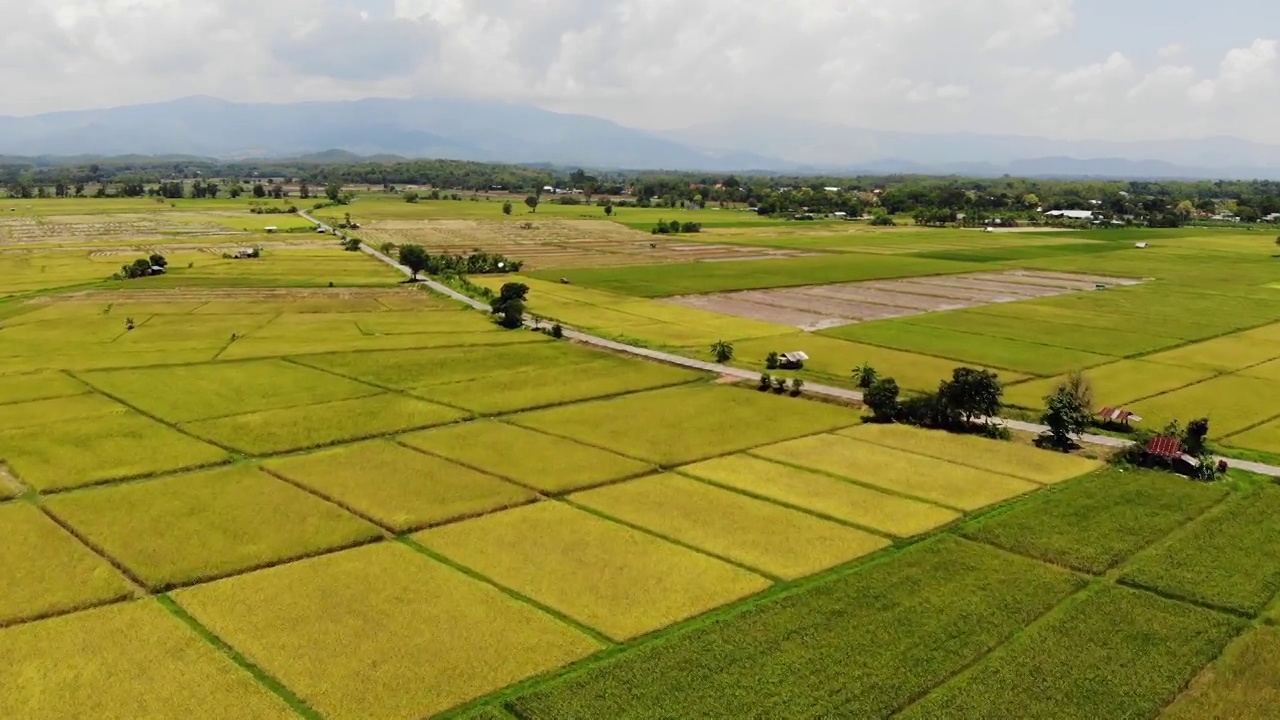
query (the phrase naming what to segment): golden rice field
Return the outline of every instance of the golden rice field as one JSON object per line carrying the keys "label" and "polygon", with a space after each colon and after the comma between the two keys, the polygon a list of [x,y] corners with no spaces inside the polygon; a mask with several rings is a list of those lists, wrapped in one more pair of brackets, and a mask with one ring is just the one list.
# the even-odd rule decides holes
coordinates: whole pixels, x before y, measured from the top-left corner
{"label": "golden rice field", "polygon": [[[0,718],[227,718],[556,720],[667,717],[1072,717],[1263,718],[1271,711],[1277,579],[1268,481],[1239,472],[1212,486],[1125,470],[1020,444],[863,422],[861,409],[756,391],[711,375],[495,325],[486,315],[411,286],[376,260],[308,236],[275,237],[261,261],[231,261],[209,251],[260,236],[240,204],[109,205],[142,218],[114,224],[33,203],[20,222],[22,253],[0,248],[0,527],[8,551],[0,578]],[[860,223],[710,228],[704,237],[635,248],[607,247],[636,231],[555,208],[539,247],[545,262],[565,267],[590,254],[592,268],[476,282],[528,281],[531,312],[574,326],[707,360],[710,342],[733,341],[736,367],[757,371],[770,351],[807,351],[812,362],[787,376],[851,388],[853,369],[868,362],[910,391],[928,390],[964,360],[1000,368],[1010,404],[1036,409],[1075,359],[1087,357],[1098,403],[1133,405],[1148,426],[1208,414],[1214,439],[1245,452],[1280,455],[1280,299],[1267,286],[1280,280],[1239,233],[1214,253],[1179,235],[1139,259],[1098,250],[1112,240],[1067,233],[1019,243],[963,231],[907,228],[870,232]],[[1012,268],[1029,287],[1075,277],[1158,277],[1142,286],[993,304],[912,323],[870,322],[841,336],[666,302],[668,295],[821,284],[935,273],[1004,276]],[[173,247],[169,275],[125,283],[106,278],[142,247]],[[364,206],[410,225],[485,203],[408,204],[380,198]],[[903,282],[920,293],[989,293],[982,280]],[[159,241],[133,234],[181,225],[192,233]],[[481,235],[504,223],[453,217]],[[722,213],[729,225],[764,222],[745,213]],[[1201,282],[1228,271],[1236,284]],[[660,255],[632,269],[624,259]]]}

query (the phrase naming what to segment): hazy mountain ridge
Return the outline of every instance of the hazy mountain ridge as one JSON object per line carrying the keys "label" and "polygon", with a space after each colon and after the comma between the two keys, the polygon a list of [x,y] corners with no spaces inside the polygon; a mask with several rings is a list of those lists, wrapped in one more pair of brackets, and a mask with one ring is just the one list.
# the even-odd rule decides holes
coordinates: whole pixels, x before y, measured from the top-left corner
{"label": "hazy mountain ridge", "polygon": [[916,173],[921,174],[1191,178],[1280,178],[1280,148],[1228,137],[1180,141],[1063,141],[1043,138],[966,133],[928,134],[868,130],[827,123],[762,117],[733,119],[661,134],[638,130],[592,116],[556,113],[525,105],[456,99],[371,99],[347,102],[311,102],[288,104],[241,104],[202,96],[167,102],[98,110],[61,112],[28,117],[0,117],[0,156],[52,159],[70,156],[198,156],[224,159],[325,157],[342,158],[338,150],[363,159],[430,158],[605,168],[848,174]]}

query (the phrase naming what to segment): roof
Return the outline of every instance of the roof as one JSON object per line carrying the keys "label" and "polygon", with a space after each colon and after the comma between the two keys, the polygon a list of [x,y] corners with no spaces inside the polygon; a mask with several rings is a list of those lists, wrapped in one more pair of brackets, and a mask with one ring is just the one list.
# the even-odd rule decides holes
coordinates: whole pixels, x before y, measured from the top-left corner
{"label": "roof", "polygon": [[789,361],[806,361],[810,359],[806,353],[799,351],[784,353],[780,356]]}
{"label": "roof", "polygon": [[1182,442],[1178,438],[1165,436],[1159,436],[1152,439],[1146,447],[1146,451],[1150,454],[1169,459],[1174,459],[1179,457],[1184,454],[1184,447]]}
{"label": "roof", "polygon": [[1126,423],[1131,421],[1136,422],[1141,422],[1142,418],[1129,411],[1122,408],[1113,408],[1107,407],[1098,412],[1098,417],[1106,421]]}
{"label": "roof", "polygon": [[1094,215],[1094,211],[1084,210],[1053,210],[1045,213],[1046,216],[1065,217],[1075,219],[1091,219]]}

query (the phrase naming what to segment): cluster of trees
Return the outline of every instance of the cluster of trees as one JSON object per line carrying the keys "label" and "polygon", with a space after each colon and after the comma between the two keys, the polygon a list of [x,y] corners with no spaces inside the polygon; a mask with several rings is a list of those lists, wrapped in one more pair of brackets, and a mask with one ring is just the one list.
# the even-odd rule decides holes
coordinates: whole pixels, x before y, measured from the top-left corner
{"label": "cluster of trees", "polygon": [[398,262],[412,271],[412,279],[416,280],[418,275],[425,272],[432,275],[458,275],[503,274],[517,272],[523,267],[523,262],[511,260],[500,254],[495,253],[479,252],[465,255],[449,254],[430,254],[421,245],[407,244],[398,248]]}
{"label": "cluster of trees", "polygon": [[168,263],[165,257],[159,254],[153,254],[146,258],[139,258],[132,263],[121,266],[120,272],[115,275],[113,279],[133,279],[152,276],[164,273]]}
{"label": "cluster of trees", "polygon": [[[689,222],[682,222],[675,220],[668,222],[660,219],[651,231],[652,234],[685,234],[700,233],[702,228],[701,223]],[[606,215],[612,215],[608,208],[606,208]]]}
{"label": "cluster of trees", "polygon": [[[857,383],[864,388],[864,403],[872,412],[874,419],[880,422],[900,422],[924,427],[964,432],[974,428],[977,420],[996,418],[1002,409],[1003,386],[996,374],[990,371],[964,367],[956,368],[950,380],[943,381],[936,393],[916,395],[902,400],[899,386],[893,378],[879,377],[873,368],[865,365],[854,372]],[[1002,426],[985,423],[981,427],[989,434],[1002,434]]]}

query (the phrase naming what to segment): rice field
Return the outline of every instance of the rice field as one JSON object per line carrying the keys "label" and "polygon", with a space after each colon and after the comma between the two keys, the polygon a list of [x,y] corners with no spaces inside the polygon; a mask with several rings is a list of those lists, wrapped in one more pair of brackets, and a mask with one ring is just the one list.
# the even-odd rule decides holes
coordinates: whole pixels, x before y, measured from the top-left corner
{"label": "rice field", "polygon": [[1280,706],[1280,687],[1274,682],[1280,671],[1280,627],[1263,626],[1246,634],[1227,649],[1223,656],[1203,671],[1191,684],[1189,688],[1161,713],[1161,720],[1264,720],[1275,717],[1275,709]]}
{"label": "rice field", "polygon": [[434,525],[516,506],[533,500],[537,495],[530,490],[448,460],[418,452],[384,439],[270,461],[263,465],[269,472],[319,494],[394,533],[401,534]]}
{"label": "rice field", "polygon": [[[1159,364],[1141,360],[1127,360],[1089,369],[1082,374],[1091,383],[1097,408],[1125,406],[1139,400],[1150,398],[1203,382],[1215,376],[1213,370]],[[1043,409],[1045,399],[1065,380],[1066,375],[1045,379],[1013,384],[1006,387],[1004,399],[1007,404],[1026,408]]]}
{"label": "rice field", "polygon": [[204,626],[291,689],[309,707],[333,720],[360,720],[371,717],[407,720],[425,717],[589,655],[601,647],[595,640],[481,582],[398,544],[383,543],[233,578],[174,593],[174,600]]}
{"label": "rice field", "polygon": [[92,546],[100,549],[152,590],[160,591],[370,541],[382,535],[374,526],[254,468],[236,467],[61,495],[46,502],[50,512]]}
{"label": "rice field", "polygon": [[1033,491],[1040,486],[1028,481],[880,446],[839,435],[817,435],[755,449],[752,454],[764,459],[827,473],[891,492],[963,511],[971,511]]}
{"label": "rice field", "polygon": [[1144,418],[1150,427],[1160,427],[1169,421],[1176,419],[1183,421],[1197,417],[1207,417],[1210,421],[1210,437],[1219,438],[1234,434],[1278,417],[1278,409],[1274,399],[1280,394],[1280,382],[1235,375],[1225,375],[1135,403],[1129,408]]}
{"label": "rice field", "polygon": [[559,503],[539,503],[415,534],[414,539],[433,551],[616,640],[629,640],[766,589],[770,583],[765,578],[721,561]]}
{"label": "rice field", "polygon": [[570,495],[568,501],[575,504],[775,577],[792,580],[811,575],[890,546],[887,539],[676,475],[659,475]]}

